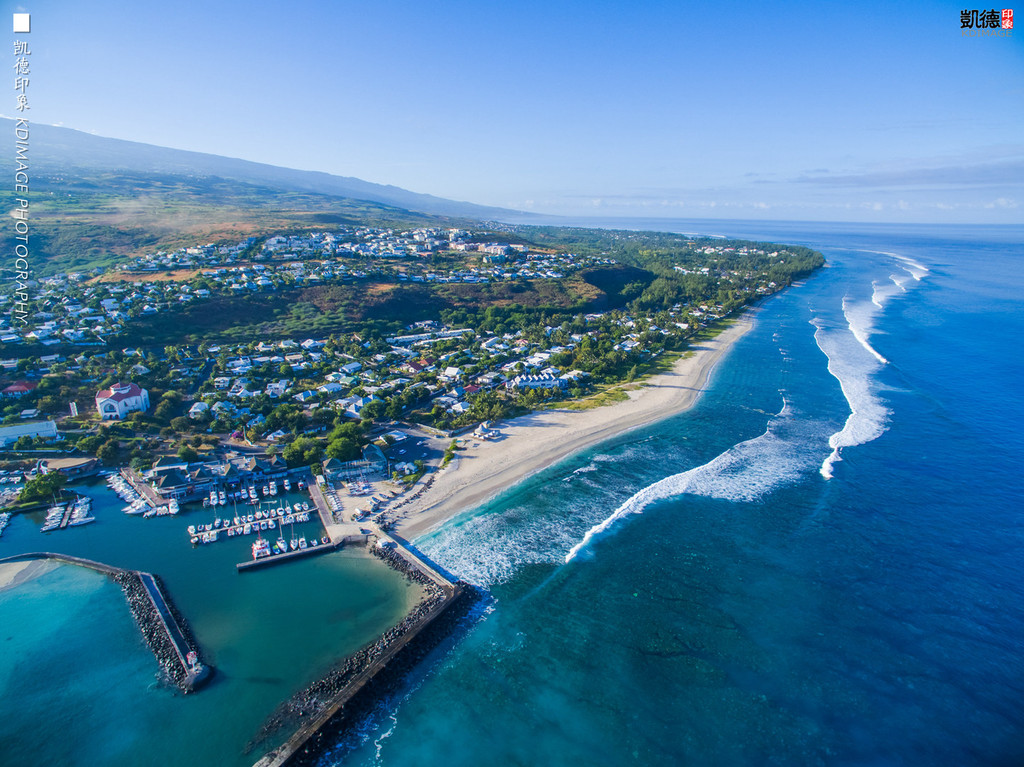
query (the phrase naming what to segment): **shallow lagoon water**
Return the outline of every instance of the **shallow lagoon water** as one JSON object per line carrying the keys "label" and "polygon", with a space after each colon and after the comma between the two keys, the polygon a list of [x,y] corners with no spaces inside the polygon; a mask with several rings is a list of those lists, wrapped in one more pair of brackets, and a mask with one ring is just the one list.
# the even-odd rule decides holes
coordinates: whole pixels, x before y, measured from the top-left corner
{"label": "shallow lagoon water", "polygon": [[[280,702],[320,676],[331,664],[371,641],[401,619],[420,591],[359,546],[244,573],[236,572],[235,563],[250,559],[251,537],[232,538],[193,549],[184,530],[191,523],[213,521],[214,511],[193,509],[176,517],[132,518],[120,512],[124,504],[100,482],[77,489],[93,497],[96,524],[43,534],[27,519],[15,518],[0,541],[3,556],[26,551],[56,551],[159,574],[194,632],[206,658],[217,668],[211,683],[188,697],[158,682],[158,666],[135,625],[119,587],[103,575],[75,566],[62,566],[0,595],[0,631],[4,645],[0,666],[5,715],[0,722],[0,763],[82,765],[251,765],[262,751],[242,752]],[[296,535],[322,535],[318,522],[295,526]],[[278,500],[278,504],[301,499],[298,493]]]}

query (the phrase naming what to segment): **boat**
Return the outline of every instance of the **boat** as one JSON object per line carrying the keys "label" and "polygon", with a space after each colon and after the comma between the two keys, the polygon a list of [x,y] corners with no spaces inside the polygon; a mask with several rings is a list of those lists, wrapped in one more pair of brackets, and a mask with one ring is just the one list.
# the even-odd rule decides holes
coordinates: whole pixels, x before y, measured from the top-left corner
{"label": "boat", "polygon": [[179,512],[180,508],[179,503],[176,499],[171,499],[168,504],[168,510],[171,515],[175,515]]}
{"label": "boat", "polygon": [[286,491],[290,491],[291,487],[290,482],[286,477],[283,481],[284,490]]}
{"label": "boat", "polygon": [[288,544],[282,536],[277,539],[276,545],[282,554],[288,551]]}
{"label": "boat", "polygon": [[211,489],[208,499],[208,503],[212,506],[217,504],[218,498],[216,489]]}
{"label": "boat", "polygon": [[269,483],[270,496],[276,497],[278,493],[277,485],[276,481],[274,481]]}
{"label": "boat", "polygon": [[252,555],[254,560],[264,557],[269,556],[271,552],[269,544],[266,540],[260,537],[252,544]]}
{"label": "boat", "polygon": [[43,526],[40,528],[40,532],[47,532],[58,528],[63,518],[65,508],[65,504],[55,504],[47,510]]}
{"label": "boat", "polygon": [[226,505],[227,499],[226,493],[224,490],[220,490],[218,494],[218,505]]}
{"label": "boat", "polygon": [[299,549],[302,550],[306,549],[308,547],[308,543],[305,537],[301,537],[299,540]]}
{"label": "boat", "polygon": [[248,522],[244,524],[243,531],[246,536],[247,535],[251,534],[252,530],[252,525]]}

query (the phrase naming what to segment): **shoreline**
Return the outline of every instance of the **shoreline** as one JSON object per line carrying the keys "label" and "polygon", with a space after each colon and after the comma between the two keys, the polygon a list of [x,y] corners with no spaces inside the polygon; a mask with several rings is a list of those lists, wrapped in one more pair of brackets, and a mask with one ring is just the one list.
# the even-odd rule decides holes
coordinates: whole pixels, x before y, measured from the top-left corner
{"label": "shoreline", "polygon": [[677,361],[671,372],[656,375],[642,382],[640,388],[628,392],[628,401],[582,411],[560,409],[534,412],[499,424],[500,438],[490,441],[468,439],[469,446],[459,451],[447,468],[438,471],[428,489],[394,517],[394,529],[408,540],[414,541],[461,513],[478,506],[555,463],[596,444],[687,410],[694,406],[707,386],[714,368],[740,338],[754,326],[756,309],[749,309],[716,336],[689,349],[694,353]]}
{"label": "shoreline", "polygon": [[15,588],[25,583],[43,575],[57,568],[59,563],[48,560],[27,560],[0,563],[0,592]]}

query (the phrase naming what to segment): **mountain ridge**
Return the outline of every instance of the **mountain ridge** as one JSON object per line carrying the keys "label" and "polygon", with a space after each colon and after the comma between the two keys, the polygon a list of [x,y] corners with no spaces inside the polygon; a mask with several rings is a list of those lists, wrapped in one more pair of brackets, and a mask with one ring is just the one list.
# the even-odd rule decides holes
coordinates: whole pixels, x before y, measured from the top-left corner
{"label": "mountain ridge", "polygon": [[[428,194],[415,192],[393,185],[379,184],[354,177],[341,176],[321,171],[300,170],[214,154],[158,146],[141,142],[98,136],[74,129],[30,122],[30,168],[37,179],[42,174],[58,174],[76,171],[150,173],[189,177],[207,177],[231,180],[293,192],[352,198],[434,215],[484,219],[514,214],[518,216],[529,215],[519,211],[448,199]],[[13,156],[0,157],[0,167],[14,164]],[[14,118],[0,118],[11,125],[13,134]],[[33,184],[33,189],[44,189],[38,184]]]}

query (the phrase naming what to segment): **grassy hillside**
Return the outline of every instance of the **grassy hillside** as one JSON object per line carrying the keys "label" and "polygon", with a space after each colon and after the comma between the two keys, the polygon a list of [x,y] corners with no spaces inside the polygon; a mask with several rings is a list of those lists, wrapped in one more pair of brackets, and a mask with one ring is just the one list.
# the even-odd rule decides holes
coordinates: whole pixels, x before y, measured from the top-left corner
{"label": "grassy hillside", "polygon": [[[251,235],[297,231],[325,230],[347,225],[405,228],[423,226],[469,226],[468,220],[427,215],[372,202],[326,195],[284,191],[217,178],[191,178],[160,174],[99,174],[69,179],[54,176],[39,179],[30,198],[33,263],[39,276],[111,266],[135,256],[210,242],[231,244]],[[0,232],[0,242],[7,251],[14,250],[13,228]],[[13,205],[13,195],[9,192],[1,198],[6,205]]]}

